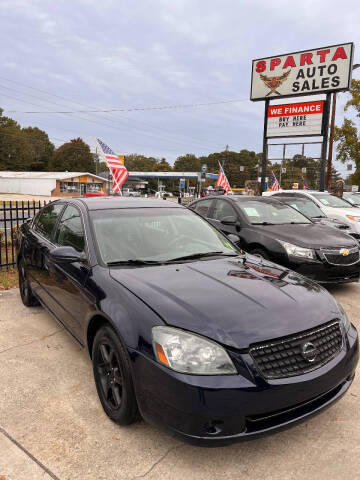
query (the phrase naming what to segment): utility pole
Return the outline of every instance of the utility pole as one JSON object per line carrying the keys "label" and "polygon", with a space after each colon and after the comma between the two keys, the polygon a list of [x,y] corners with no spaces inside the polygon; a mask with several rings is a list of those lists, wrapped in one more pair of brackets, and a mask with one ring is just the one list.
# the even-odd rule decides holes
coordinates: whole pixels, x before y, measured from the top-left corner
{"label": "utility pole", "polygon": [[337,93],[338,92],[334,92],[332,95],[332,108],[330,128],[329,147],[328,152],[327,167],[326,188],[330,189],[331,185],[332,167],[333,144],[335,124],[336,109]]}
{"label": "utility pole", "polygon": [[225,165],[228,157],[229,145],[226,145],[225,150],[225,158],[223,162],[223,166],[222,164],[223,169],[225,169]]}
{"label": "utility pole", "polygon": [[324,192],[325,188],[325,170],[327,158],[326,159],[328,142],[329,119],[330,109],[331,93],[326,93],[326,99],[324,107],[323,118],[323,139],[321,151],[320,182],[319,180],[320,186],[319,190]]}

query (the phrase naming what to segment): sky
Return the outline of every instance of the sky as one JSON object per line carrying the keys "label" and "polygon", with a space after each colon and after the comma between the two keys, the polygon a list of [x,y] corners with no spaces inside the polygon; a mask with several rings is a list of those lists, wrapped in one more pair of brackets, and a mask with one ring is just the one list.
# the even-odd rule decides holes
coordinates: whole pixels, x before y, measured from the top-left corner
{"label": "sky", "polygon": [[[0,107],[23,126],[37,126],[46,131],[56,146],[72,138],[81,137],[94,148],[96,137],[101,138],[119,154],[137,153],[166,159],[172,164],[179,155],[192,153],[198,156],[224,150],[226,145],[235,152],[244,149],[262,151],[264,103],[249,101],[252,59],[353,41],[355,45],[354,63],[360,63],[360,31],[359,24],[360,4],[358,0],[337,2],[330,0],[292,2],[280,0],[274,2],[251,0],[56,0],[0,0]],[[337,124],[341,125],[344,114],[343,107],[348,97],[345,92],[338,95]],[[78,113],[90,109],[121,109],[133,111],[110,113]],[[198,106],[152,110],[131,110],[159,106],[169,106],[194,105]],[[24,113],[32,112],[78,111],[73,113]],[[360,78],[360,69],[354,72],[354,78]],[[335,165],[344,172],[345,166]]]}

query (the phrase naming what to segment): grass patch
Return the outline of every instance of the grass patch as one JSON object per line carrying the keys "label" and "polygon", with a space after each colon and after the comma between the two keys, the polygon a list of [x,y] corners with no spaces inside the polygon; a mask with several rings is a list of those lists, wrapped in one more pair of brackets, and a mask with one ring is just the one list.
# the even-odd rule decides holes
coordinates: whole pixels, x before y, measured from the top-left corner
{"label": "grass patch", "polygon": [[18,286],[18,273],[16,268],[10,268],[8,269],[0,269],[0,291],[8,290],[13,288],[17,288]]}

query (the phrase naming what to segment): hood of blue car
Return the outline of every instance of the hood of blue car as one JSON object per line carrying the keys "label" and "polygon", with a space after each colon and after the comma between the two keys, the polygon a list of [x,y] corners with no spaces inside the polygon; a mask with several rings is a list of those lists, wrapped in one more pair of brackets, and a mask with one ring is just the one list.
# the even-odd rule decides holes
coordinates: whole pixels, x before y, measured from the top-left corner
{"label": "hood of blue car", "polygon": [[248,255],[227,259],[223,258],[167,265],[136,268],[110,268],[110,275],[158,314],[166,324],[203,335],[225,345],[240,349],[246,349],[250,344],[286,336],[313,328],[338,317],[338,309],[332,296],[320,286],[304,277],[273,263]]}

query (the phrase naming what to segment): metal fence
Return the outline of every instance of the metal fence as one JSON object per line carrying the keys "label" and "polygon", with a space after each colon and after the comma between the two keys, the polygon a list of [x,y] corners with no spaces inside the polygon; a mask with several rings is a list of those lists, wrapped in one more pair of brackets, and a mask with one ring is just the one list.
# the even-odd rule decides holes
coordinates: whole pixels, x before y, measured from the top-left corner
{"label": "metal fence", "polygon": [[16,265],[16,237],[18,228],[30,217],[32,217],[48,202],[44,201],[29,202],[19,201],[13,202],[0,202],[0,268]]}

